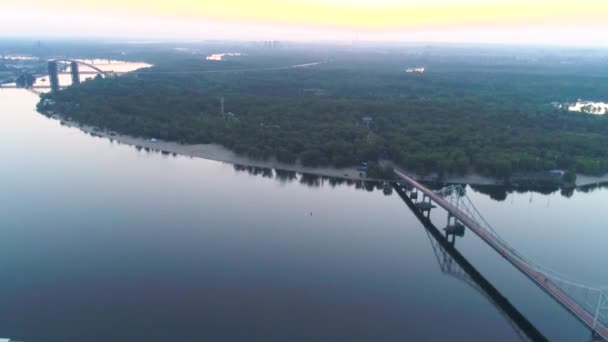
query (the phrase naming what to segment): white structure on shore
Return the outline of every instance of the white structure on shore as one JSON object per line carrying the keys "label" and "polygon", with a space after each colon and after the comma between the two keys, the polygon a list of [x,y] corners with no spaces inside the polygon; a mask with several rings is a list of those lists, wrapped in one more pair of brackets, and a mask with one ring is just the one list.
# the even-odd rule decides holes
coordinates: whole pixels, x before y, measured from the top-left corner
{"label": "white structure on shore", "polygon": [[423,67],[416,67],[412,68],[408,68],[404,71],[407,73],[423,73],[425,72],[425,68]]}

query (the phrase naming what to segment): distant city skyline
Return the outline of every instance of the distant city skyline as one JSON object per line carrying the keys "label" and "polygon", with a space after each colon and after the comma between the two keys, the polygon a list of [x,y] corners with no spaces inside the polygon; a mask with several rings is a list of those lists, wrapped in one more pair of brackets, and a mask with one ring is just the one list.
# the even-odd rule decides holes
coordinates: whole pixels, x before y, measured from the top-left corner
{"label": "distant city skyline", "polygon": [[62,0],[25,0],[4,4],[0,13],[0,37],[93,37],[192,40],[216,39],[263,40],[346,40],[467,43],[582,45],[608,46],[608,0],[485,0],[374,0],[281,0],[224,0],[219,2],[176,0],[169,1],[117,0],[92,0],[84,1]]}

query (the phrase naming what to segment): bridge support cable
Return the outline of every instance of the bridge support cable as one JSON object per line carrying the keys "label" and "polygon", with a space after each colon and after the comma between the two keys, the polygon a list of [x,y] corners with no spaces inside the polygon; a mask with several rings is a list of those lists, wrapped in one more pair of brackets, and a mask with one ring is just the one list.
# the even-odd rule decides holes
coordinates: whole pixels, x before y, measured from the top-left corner
{"label": "bridge support cable", "polygon": [[600,296],[595,316],[594,321],[593,327],[595,328],[599,322],[606,322],[608,319],[607,315],[608,311],[608,291],[603,291]]}

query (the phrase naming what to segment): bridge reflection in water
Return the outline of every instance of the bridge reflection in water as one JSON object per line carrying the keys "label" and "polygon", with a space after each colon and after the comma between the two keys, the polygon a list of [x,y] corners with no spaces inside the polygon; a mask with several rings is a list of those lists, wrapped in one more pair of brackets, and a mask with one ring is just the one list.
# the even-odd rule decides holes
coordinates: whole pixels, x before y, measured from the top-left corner
{"label": "bridge reflection in water", "polygon": [[[395,185],[394,188],[396,192],[403,200],[422,224],[424,227],[442,272],[455,278],[465,283],[477,291],[492,304],[511,326],[522,341],[548,341],[548,339],[522,314],[476,269],[472,265],[454,246],[455,236],[461,234],[455,232],[449,233],[447,230],[445,237],[441,232],[424,213],[428,212],[418,204],[425,202],[413,202],[417,199],[411,199],[399,185]],[[452,240],[448,239],[451,235]]]}

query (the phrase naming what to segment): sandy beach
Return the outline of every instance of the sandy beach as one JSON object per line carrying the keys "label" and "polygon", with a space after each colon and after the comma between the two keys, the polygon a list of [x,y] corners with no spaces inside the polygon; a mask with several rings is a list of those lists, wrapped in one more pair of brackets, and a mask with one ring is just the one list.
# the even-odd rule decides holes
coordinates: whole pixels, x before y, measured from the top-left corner
{"label": "sandy beach", "polygon": [[[53,118],[61,121],[64,125],[77,128],[87,133],[114,140],[124,144],[187,156],[246,166],[270,168],[329,177],[335,177],[353,180],[376,180],[368,178],[357,170],[355,166],[348,168],[318,167],[309,167],[298,164],[288,164],[282,163],[273,158],[266,160],[256,160],[236,154],[232,151],[218,144],[181,144],[174,142],[147,139],[114,133],[98,129],[90,126],[82,125],[77,122],[65,119],[54,113]],[[463,176],[448,176],[447,183],[458,183],[474,185],[502,185],[502,181],[496,179],[475,174],[471,174]],[[576,183],[577,187],[608,182],[608,174],[601,176],[593,176],[578,174]],[[429,177],[420,177],[413,174],[411,175],[418,180],[429,180]]]}

